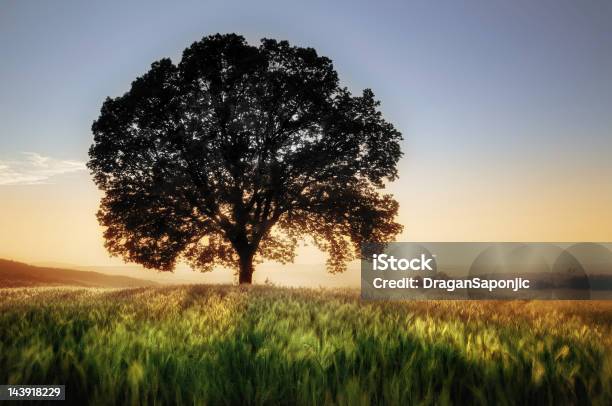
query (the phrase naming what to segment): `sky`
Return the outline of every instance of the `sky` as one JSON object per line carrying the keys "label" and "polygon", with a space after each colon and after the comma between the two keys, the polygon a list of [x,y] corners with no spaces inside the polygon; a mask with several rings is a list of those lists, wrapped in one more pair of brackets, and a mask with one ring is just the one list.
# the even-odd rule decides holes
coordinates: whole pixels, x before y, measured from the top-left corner
{"label": "sky", "polygon": [[[388,187],[400,203],[399,221],[406,228],[398,240],[411,241],[612,241],[612,2],[604,0],[478,1],[333,1],[195,2],[113,1],[0,1],[0,257],[35,263],[97,266],[142,277],[153,273],[120,268],[122,261],[108,258],[95,216],[100,196],[84,165],[92,138],[90,128],[105,98],[122,95],[136,77],[146,72],[153,61],[167,56],[177,63],[184,48],[208,34],[238,32],[255,45],[263,37],[289,40],[292,44],[312,47],[332,60],[343,84],[356,93],[370,87],[381,101],[384,115],[404,134],[398,180]],[[295,265],[262,264],[254,280],[269,279],[277,283],[337,285],[359,281],[354,263],[348,275],[330,276],[323,272],[324,257],[309,247],[303,247]],[[170,278],[201,278],[183,268]],[[232,278],[229,273],[218,272],[219,278]]]}

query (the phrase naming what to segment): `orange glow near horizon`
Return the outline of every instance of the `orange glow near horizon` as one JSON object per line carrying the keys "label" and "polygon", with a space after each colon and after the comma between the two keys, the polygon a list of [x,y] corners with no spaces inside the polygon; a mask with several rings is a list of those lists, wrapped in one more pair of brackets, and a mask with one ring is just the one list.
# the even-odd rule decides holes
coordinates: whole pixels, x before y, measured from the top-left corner
{"label": "orange glow near horizon", "polygon": [[[566,176],[564,182],[551,183],[546,173],[537,173],[526,176],[515,175],[506,182],[499,182],[493,173],[477,176],[469,172],[439,170],[410,176],[409,170],[388,188],[400,202],[400,221],[405,227],[399,241],[612,241],[612,191],[601,186],[606,180],[591,176],[589,182],[584,182],[585,176]],[[126,267],[119,258],[110,258],[104,248],[100,228],[95,217],[100,195],[87,175],[83,173],[58,178],[51,184],[0,186],[0,257],[29,263],[63,266],[93,266],[130,276],[168,281],[209,282],[232,282],[232,272],[220,270],[204,275],[189,270],[183,265],[172,275],[161,275],[153,271],[135,271],[135,267]],[[266,280],[282,285],[330,286],[358,286],[358,263],[351,264],[349,272],[342,275],[328,275],[324,269],[325,256],[312,247],[301,247],[295,264],[282,265],[273,263],[260,264],[254,276],[256,282],[262,283]]]}
{"label": "orange glow near horizon", "polygon": [[[435,241],[612,242],[612,24],[612,1],[551,3],[547,2],[449,2],[442,7],[435,2],[268,2],[242,2],[239,8],[233,2],[160,2],[153,7],[130,2],[92,6],[89,2],[4,2],[0,14],[2,49],[0,105],[0,258],[65,267],[93,266],[131,276],[172,281],[232,281],[231,271],[215,271],[204,276],[181,267],[173,276],[144,270],[108,256],[96,215],[101,196],[85,166],[93,139],[92,124],[100,115],[105,98],[118,98],[161,57],[180,65],[184,49],[207,35],[237,33],[256,47],[264,37],[315,50],[332,62],[340,84],[356,96],[371,88],[384,118],[403,134],[401,148],[404,154],[397,166],[399,178],[388,187],[400,204],[398,220],[405,228],[398,241]],[[295,264],[264,263],[256,267],[254,281],[296,285],[355,286],[359,281],[357,262],[343,275],[327,275],[324,255],[312,247],[302,247]]]}

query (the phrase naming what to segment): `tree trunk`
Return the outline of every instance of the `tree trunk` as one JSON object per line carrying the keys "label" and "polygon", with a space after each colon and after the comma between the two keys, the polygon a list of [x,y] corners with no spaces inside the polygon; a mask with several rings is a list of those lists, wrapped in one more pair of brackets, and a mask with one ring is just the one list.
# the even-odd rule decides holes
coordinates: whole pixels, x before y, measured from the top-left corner
{"label": "tree trunk", "polygon": [[239,284],[252,284],[252,275],[254,271],[253,260],[253,255],[245,253],[239,255],[240,259],[239,278]]}

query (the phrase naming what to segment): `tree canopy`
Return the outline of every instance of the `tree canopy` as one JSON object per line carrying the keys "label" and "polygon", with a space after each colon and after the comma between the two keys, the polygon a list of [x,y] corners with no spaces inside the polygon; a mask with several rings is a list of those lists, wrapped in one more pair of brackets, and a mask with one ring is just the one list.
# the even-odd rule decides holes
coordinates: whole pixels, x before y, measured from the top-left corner
{"label": "tree canopy", "polygon": [[367,89],[355,97],[341,84],[330,59],[318,55],[314,49],[292,46],[287,42],[264,38],[259,46],[252,46],[237,34],[208,36],[186,48],[178,65],[165,58],[153,63],[150,70],[132,83],[130,91],[119,97],[106,99],[92,128],[94,139],[88,164],[97,185],[104,193],[98,214],[108,251],[112,254],[153,269],[172,271],[178,261],[185,261],[196,269],[207,271],[218,265],[235,268],[241,283],[251,283],[255,263],[267,259],[285,263],[293,261],[298,243],[307,237],[328,256],[327,265],[330,272],[344,271],[347,262],[360,256],[360,244],[367,241],[388,241],[401,231],[402,226],[394,221],[399,207],[391,195],[380,193],[386,182],[396,179],[402,134],[383,118],[373,92]]}

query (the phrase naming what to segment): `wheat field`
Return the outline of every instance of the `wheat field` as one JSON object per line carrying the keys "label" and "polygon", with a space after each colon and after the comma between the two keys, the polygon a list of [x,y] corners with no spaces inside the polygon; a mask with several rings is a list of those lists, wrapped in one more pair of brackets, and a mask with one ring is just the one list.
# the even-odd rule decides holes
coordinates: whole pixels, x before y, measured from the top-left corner
{"label": "wheat field", "polygon": [[387,404],[529,404],[548,405],[571,404],[612,404],[612,302],[494,302],[460,301],[362,302],[357,292],[264,287],[192,286],[117,290],[60,288],[0,289],[0,384],[65,384],[67,401],[94,404],[254,404],[352,405]]}

